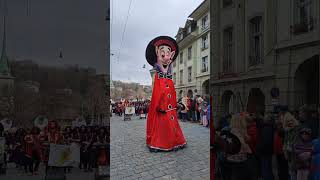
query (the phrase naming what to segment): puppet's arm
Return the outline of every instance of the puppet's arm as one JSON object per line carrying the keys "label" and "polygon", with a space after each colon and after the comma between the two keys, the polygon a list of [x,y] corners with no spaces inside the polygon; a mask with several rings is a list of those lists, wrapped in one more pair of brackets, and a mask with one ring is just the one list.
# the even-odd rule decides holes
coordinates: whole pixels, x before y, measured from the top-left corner
{"label": "puppet's arm", "polygon": [[164,103],[162,101],[163,94],[162,96],[161,94],[159,103],[156,109],[157,111],[163,114],[167,113],[166,112],[166,108],[165,110]]}
{"label": "puppet's arm", "polygon": [[158,112],[165,114],[166,112],[166,111],[162,109],[158,106],[157,109]]}

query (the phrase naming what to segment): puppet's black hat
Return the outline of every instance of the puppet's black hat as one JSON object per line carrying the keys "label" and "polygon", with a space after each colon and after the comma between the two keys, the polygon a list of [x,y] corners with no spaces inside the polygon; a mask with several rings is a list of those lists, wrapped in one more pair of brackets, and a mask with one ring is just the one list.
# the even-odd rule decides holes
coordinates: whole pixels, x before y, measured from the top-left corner
{"label": "puppet's black hat", "polygon": [[173,51],[175,51],[175,54],[172,60],[172,62],[175,60],[179,52],[179,49],[176,41],[172,38],[168,36],[159,36],[151,41],[148,45],[146,50],[146,54],[145,55],[148,63],[152,66],[157,62],[157,58],[156,54],[155,49],[156,46],[165,45],[169,46],[172,50]]}

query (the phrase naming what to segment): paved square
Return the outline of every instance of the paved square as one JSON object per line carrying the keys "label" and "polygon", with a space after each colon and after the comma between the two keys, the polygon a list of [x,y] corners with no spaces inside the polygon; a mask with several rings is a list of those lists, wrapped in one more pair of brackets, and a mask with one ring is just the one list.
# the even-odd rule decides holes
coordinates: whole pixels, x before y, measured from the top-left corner
{"label": "paved square", "polygon": [[168,152],[150,153],[145,143],[146,120],[134,116],[131,121],[123,121],[123,117],[113,115],[110,122],[111,126],[111,180],[126,179],[170,179],[185,180],[210,179],[209,174],[210,165],[209,164],[209,129],[202,126],[196,123],[183,122],[179,122],[181,126],[188,144],[186,148],[175,152]]}

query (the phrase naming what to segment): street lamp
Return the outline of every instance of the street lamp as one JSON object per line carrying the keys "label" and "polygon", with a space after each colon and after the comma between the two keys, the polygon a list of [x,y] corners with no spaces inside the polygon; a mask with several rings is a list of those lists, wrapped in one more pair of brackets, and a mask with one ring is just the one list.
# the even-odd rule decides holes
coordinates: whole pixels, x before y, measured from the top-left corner
{"label": "street lamp", "polygon": [[153,88],[154,80],[154,74],[156,73],[156,69],[155,68],[151,68],[153,69],[149,70],[152,80],[152,86]]}

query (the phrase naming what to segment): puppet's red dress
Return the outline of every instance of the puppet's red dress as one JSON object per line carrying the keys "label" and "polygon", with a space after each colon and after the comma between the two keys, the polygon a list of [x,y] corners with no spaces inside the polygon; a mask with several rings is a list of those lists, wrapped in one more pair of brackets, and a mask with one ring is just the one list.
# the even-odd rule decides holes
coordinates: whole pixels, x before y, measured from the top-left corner
{"label": "puppet's red dress", "polygon": [[[149,148],[154,149],[168,151],[178,148],[182,147],[187,144],[183,134],[178,122],[177,115],[177,107],[176,94],[173,81],[169,76],[169,78],[161,73],[157,72],[155,75],[151,102],[150,104],[148,117],[147,120],[146,143]],[[159,111],[167,111],[164,113]]]}

